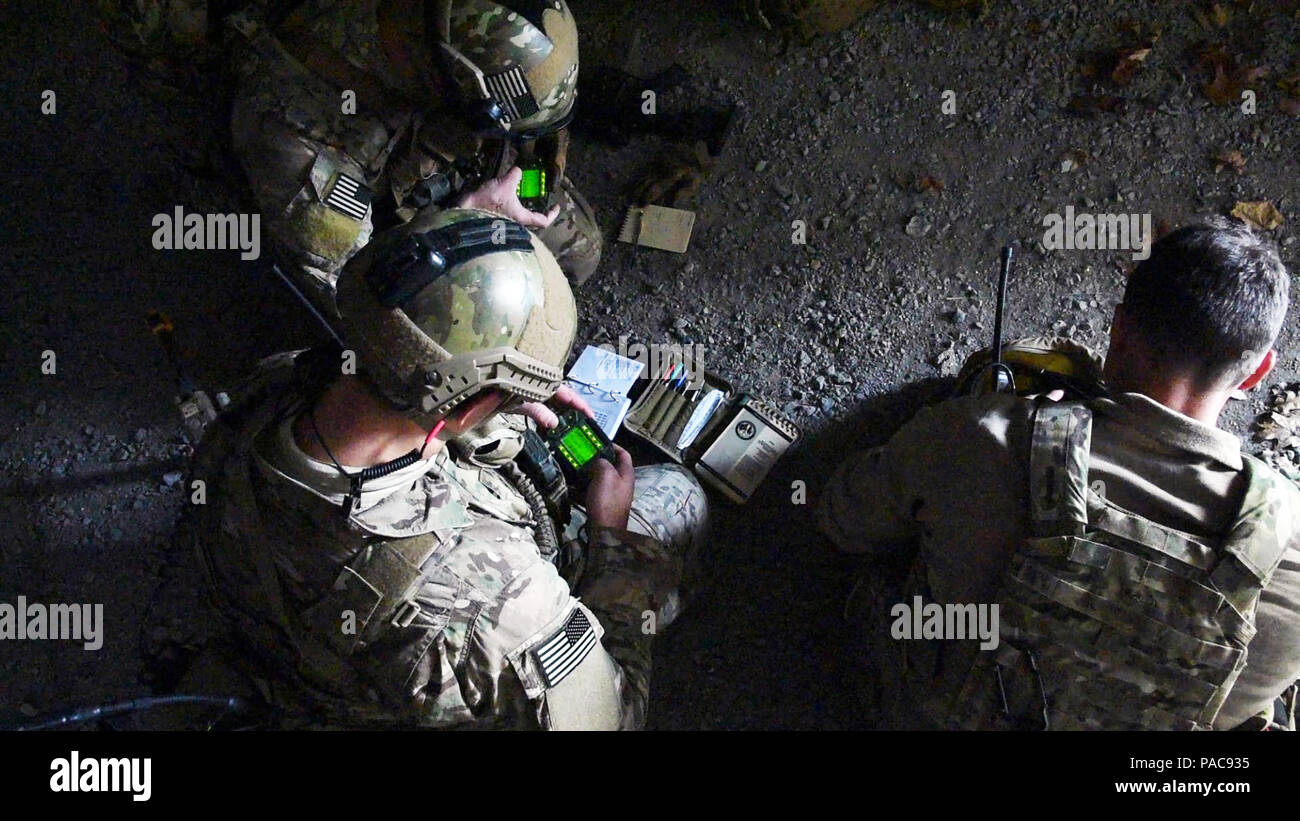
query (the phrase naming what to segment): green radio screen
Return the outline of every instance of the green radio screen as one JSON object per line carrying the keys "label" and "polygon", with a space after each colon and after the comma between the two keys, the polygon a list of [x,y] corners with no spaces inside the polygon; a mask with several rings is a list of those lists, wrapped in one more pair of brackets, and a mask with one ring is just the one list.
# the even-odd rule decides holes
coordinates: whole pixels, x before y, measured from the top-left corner
{"label": "green radio screen", "polygon": [[577,427],[566,433],[561,440],[560,449],[563,454],[575,468],[581,468],[600,452],[600,443],[583,427]]}
{"label": "green radio screen", "polygon": [[520,199],[531,199],[540,197],[545,195],[544,188],[544,169],[523,169],[518,189],[518,195]]}

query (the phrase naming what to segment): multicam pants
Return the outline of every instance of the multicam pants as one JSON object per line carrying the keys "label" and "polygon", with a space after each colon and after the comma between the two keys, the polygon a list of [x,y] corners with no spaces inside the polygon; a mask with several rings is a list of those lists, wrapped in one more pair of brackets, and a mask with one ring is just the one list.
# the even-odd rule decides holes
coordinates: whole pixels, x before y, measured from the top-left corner
{"label": "multicam pants", "polygon": [[[677,595],[659,612],[657,624],[662,627],[669,625],[698,591],[703,581],[701,553],[708,536],[709,521],[706,495],[698,480],[689,470],[675,464],[656,464],[637,467],[635,471],[635,488],[628,528],[632,532],[652,537],[660,541],[671,554],[681,559],[683,566],[682,583]],[[572,518],[563,535],[563,541],[576,540],[588,520],[584,509],[575,506]]]}

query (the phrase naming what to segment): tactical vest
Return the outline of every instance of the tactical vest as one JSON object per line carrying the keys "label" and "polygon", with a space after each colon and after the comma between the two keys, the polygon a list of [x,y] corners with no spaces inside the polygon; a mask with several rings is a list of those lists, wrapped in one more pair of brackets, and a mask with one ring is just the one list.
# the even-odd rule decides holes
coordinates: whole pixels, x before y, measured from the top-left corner
{"label": "tactical vest", "polygon": [[1032,535],[1013,552],[998,595],[1001,642],[996,650],[981,651],[954,703],[950,724],[967,729],[1210,729],[1246,662],[1259,595],[1280,562],[1293,533],[1281,480],[1260,461],[1244,455],[1248,483],[1239,513],[1221,545],[1211,545],[1117,507],[1088,484],[1093,413],[1083,404],[1051,403],[1038,407],[1033,426],[1029,475]]}
{"label": "tactical vest", "polygon": [[[338,539],[355,539],[359,548],[324,595],[316,593],[307,607],[297,604],[285,589],[294,575],[262,540],[231,545],[244,566],[252,570],[252,587],[261,606],[251,611],[224,591],[204,534],[216,534],[225,520],[248,520],[254,528],[258,516],[268,515],[260,501],[267,487],[252,457],[253,438],[248,432],[266,429],[284,409],[274,398],[292,393],[296,353],[266,359],[256,376],[238,391],[236,400],[203,440],[191,469],[191,476],[223,476],[223,497],[189,507],[186,529],[205,575],[210,598],[244,648],[253,651],[273,678],[258,681],[268,701],[276,706],[283,727],[312,726],[383,727],[411,723],[413,717],[372,689],[362,651],[394,631],[413,627],[436,632],[452,622],[452,609],[417,603],[416,594],[429,584],[455,591],[460,583],[440,558],[457,543],[449,534],[471,522],[461,503],[448,506],[448,519],[434,531],[412,536],[377,537],[354,534],[340,519]],[[518,491],[495,473],[457,472],[454,481],[465,498],[502,519],[515,520],[497,499]],[[355,617],[347,632],[340,630],[341,613]],[[465,721],[475,718],[468,713],[450,717]]]}

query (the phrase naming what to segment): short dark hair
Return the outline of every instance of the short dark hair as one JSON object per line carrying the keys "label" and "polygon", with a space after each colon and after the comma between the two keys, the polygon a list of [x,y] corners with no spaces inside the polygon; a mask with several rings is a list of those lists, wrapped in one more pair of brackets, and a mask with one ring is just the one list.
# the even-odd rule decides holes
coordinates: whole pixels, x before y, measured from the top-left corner
{"label": "short dark hair", "polygon": [[1138,264],[1128,279],[1123,299],[1127,317],[1142,341],[1165,363],[1189,370],[1201,386],[1218,388],[1230,380],[1238,382],[1246,378],[1260,356],[1272,346],[1284,322],[1288,307],[1290,278],[1273,244],[1243,225],[1218,219],[1179,228],[1152,244],[1150,256]]}

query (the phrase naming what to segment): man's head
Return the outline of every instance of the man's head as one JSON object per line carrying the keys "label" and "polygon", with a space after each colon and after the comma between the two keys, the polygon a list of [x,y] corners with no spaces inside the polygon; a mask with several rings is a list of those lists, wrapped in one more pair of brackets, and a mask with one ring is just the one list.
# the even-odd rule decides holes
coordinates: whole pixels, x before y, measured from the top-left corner
{"label": "man's head", "polygon": [[375,239],[344,268],[338,283],[338,304],[349,346],[357,351],[358,373],[387,401],[426,429],[446,418],[449,428],[464,420],[467,428],[511,401],[545,401],[558,389],[576,330],[576,311],[571,290],[549,250],[520,224],[483,210],[455,209],[422,216]]}
{"label": "man's head", "polygon": [[565,0],[432,0],[428,3],[430,36],[471,120],[485,130],[500,131],[525,140],[559,130],[571,120],[577,92],[578,48],[576,24]]}
{"label": "man's head", "polygon": [[1119,390],[1177,383],[1196,394],[1211,396],[1258,384],[1273,365],[1272,346],[1282,326],[1288,307],[1289,275],[1272,244],[1237,223],[1216,222],[1186,226],[1163,237],[1152,246],[1150,257],[1138,264],[1128,280],[1122,303],[1116,308],[1106,366],[1106,380]]}

